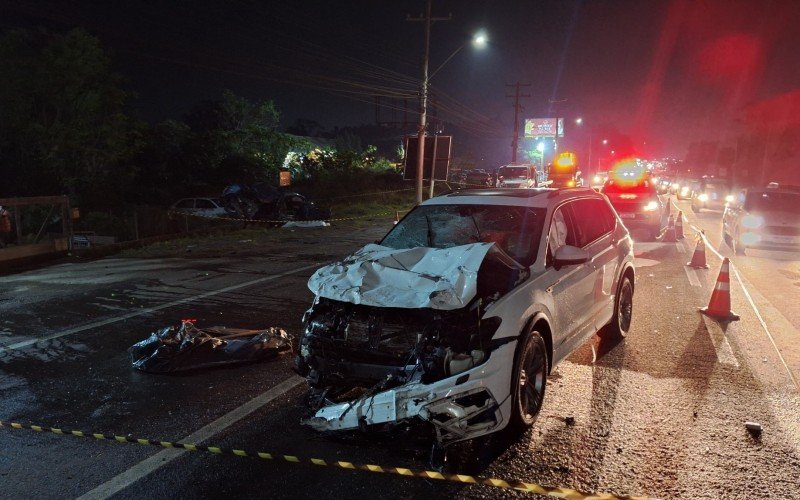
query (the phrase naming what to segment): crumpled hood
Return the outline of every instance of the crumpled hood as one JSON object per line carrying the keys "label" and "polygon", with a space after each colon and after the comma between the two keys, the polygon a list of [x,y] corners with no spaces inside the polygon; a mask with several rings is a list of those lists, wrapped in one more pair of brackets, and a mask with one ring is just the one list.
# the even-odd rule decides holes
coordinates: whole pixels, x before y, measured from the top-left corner
{"label": "crumpled hood", "polygon": [[422,247],[407,249],[395,249],[375,244],[367,245],[340,262],[326,266],[316,271],[309,280],[308,287],[315,295],[334,300],[379,307],[412,308],[430,308],[444,310],[461,309],[477,295],[477,275],[481,264],[494,243],[475,243],[443,249]]}

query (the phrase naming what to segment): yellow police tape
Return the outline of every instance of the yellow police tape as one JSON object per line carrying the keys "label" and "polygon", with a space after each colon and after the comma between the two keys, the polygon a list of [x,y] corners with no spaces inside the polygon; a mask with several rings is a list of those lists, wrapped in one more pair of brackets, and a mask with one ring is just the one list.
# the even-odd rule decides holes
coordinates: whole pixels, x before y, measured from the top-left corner
{"label": "yellow police tape", "polygon": [[480,484],[497,488],[512,489],[572,500],[605,500],[626,499],[631,500],[645,499],[649,497],[622,496],[605,493],[590,493],[568,488],[548,487],[533,483],[459,474],[442,473],[434,471],[419,470],[397,467],[387,467],[371,464],[360,464],[344,461],[330,461],[314,458],[302,458],[297,456],[262,452],[257,452],[185,443],[148,439],[64,429],[34,425],[28,425],[0,420],[0,428],[11,429],[21,429],[51,433],[58,435],[70,436],[117,442],[156,446],[166,448],[180,448],[190,451],[200,451],[216,454],[284,461],[285,462],[330,467],[368,472],[392,474],[407,477],[415,477],[440,480],[465,484]]}

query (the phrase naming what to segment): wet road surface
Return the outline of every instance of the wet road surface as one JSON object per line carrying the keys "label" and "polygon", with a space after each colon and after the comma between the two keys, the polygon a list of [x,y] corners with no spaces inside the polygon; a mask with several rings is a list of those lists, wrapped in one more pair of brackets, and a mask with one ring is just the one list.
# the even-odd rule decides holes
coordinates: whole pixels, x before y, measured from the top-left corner
{"label": "wet road surface", "polygon": [[[592,491],[672,498],[796,498],[800,491],[800,398],[788,370],[798,373],[797,330],[799,261],[796,256],[772,252],[733,258],[749,294],[732,278],[733,309],[743,318],[723,329],[698,315],[695,308],[706,304],[721,262],[713,252],[708,252],[709,271],[686,271],[694,242],[637,244],[637,274],[633,330],[625,341],[612,345],[595,337],[559,366],[549,380],[544,406],[534,428],[519,440],[504,434],[474,444],[468,469],[479,469],[482,475]],[[172,376],[151,375],[132,370],[126,349],[158,328],[194,317],[198,324],[260,329],[275,325],[299,336],[300,318],[312,298],[305,283],[315,268],[383,235],[386,227],[349,231],[346,227],[310,230],[268,254],[214,259],[106,259],[80,264],[65,264],[0,278],[0,419],[173,441],[189,437],[208,445],[426,470],[428,450],[408,440],[387,440],[375,435],[322,436],[298,424],[304,412],[304,384],[291,370],[291,355],[272,362]],[[3,497],[180,498],[212,497],[343,498],[479,497],[532,496],[511,490],[208,454],[1,429],[0,434],[0,489]],[[719,214],[687,212],[688,222],[704,229],[718,249]],[[765,430],[759,439],[746,433],[744,421],[758,421]]]}

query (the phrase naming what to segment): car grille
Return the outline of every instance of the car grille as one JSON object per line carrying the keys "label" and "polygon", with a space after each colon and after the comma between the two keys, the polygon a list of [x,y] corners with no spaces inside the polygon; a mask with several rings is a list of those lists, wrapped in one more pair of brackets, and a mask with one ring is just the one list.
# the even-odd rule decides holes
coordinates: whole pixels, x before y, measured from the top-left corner
{"label": "car grille", "polygon": [[355,315],[349,321],[346,330],[346,342],[353,347],[375,349],[393,352],[405,352],[413,348],[416,342],[417,336],[422,330],[421,324],[415,329],[412,325],[408,325],[395,321],[396,317],[387,321],[380,315]]}
{"label": "car grille", "polygon": [[762,233],[766,234],[782,236],[800,236],[800,227],[796,226],[765,226]]}

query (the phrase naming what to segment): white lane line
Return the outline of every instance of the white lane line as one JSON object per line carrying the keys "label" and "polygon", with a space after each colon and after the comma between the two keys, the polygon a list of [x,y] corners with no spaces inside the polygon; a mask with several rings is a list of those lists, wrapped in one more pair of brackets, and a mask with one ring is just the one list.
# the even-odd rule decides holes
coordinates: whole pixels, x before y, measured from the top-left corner
{"label": "white lane line", "polygon": [[6,345],[0,345],[0,352],[9,351],[26,347],[43,341],[47,341],[115,323],[178,305],[189,303],[209,297],[252,286],[261,283],[274,280],[299,272],[314,268],[320,265],[315,263],[278,274],[264,277],[242,283],[184,298],[149,308],[137,310],[138,311],[98,321],[72,328],[50,335],[18,342]]}
{"label": "white lane line", "polygon": [[[744,294],[755,314],[759,322],[776,352],[787,373],[789,378],[795,387],[800,391],[800,385],[788,365],[785,359],[777,346],[771,333],[764,319],[755,303],[740,274],[736,266],[731,262],[730,268],[732,273],[736,278]],[[701,233],[706,245],[721,261],[724,257],[711,243],[705,234]],[[697,227],[693,225],[692,227],[699,231]]]}
{"label": "white lane line", "polygon": [[696,270],[687,266],[683,266],[691,286],[696,287],[700,287],[702,286]]}
{"label": "white lane line", "polygon": [[730,365],[738,369],[740,366],[726,337],[725,333],[717,322],[702,314],[701,316],[705,324],[712,343],[714,346],[719,363]]}
{"label": "white lane line", "polygon": [[[301,376],[294,375],[264,393],[226,414],[195,432],[179,441],[180,443],[199,444],[214,436],[297,386],[305,380]],[[87,500],[106,499],[119,492],[158,469],[187,453],[189,450],[172,448],[161,451],[135,465],[106,482],[79,497],[78,500]]]}

